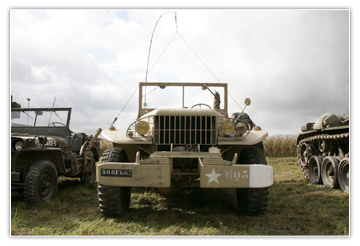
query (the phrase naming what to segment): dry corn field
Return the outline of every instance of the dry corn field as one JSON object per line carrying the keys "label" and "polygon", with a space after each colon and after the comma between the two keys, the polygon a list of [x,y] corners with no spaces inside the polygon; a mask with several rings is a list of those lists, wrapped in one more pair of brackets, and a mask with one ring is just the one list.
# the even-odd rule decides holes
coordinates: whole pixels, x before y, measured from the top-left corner
{"label": "dry corn field", "polygon": [[263,141],[264,146],[265,156],[270,157],[295,157],[297,156],[296,143],[296,136],[277,136],[273,137],[270,137]]}

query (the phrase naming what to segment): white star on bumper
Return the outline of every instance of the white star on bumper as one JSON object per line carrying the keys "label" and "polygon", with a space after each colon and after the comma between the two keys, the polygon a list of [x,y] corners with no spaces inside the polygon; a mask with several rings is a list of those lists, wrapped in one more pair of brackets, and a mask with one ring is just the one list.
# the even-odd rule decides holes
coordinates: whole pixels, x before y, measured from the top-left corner
{"label": "white star on bumper", "polygon": [[209,179],[208,184],[214,181],[215,183],[219,184],[218,177],[222,175],[220,174],[216,174],[215,170],[213,169],[215,168],[213,168],[211,173],[209,174],[205,174],[208,178],[209,176]]}

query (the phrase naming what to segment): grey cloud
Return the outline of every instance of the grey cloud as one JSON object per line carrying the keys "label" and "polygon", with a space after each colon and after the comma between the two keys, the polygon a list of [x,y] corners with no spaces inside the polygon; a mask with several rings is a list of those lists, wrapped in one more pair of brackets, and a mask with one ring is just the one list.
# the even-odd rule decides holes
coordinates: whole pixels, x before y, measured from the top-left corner
{"label": "grey cloud", "polygon": [[[327,112],[339,114],[349,112],[349,12],[345,10],[193,10],[178,10],[178,26],[181,34],[220,81],[228,83],[231,93],[241,106],[245,97],[250,97],[254,103],[246,110],[254,120],[271,134],[298,134],[301,125],[313,120]],[[31,97],[31,106],[51,106],[56,96],[58,106],[68,106],[73,107],[72,127],[93,134],[98,127],[108,127],[120,111],[145,75],[147,54],[151,33],[157,18],[165,11],[159,10],[146,10],[112,11],[73,10],[71,18],[74,23],[71,31],[65,29],[71,25],[70,19],[62,27],[61,20],[64,10],[35,21],[28,14],[25,20],[13,15],[11,21],[11,91],[15,100],[27,106],[26,98]],[[169,48],[150,74],[149,78],[158,81],[217,81],[179,38]],[[175,33],[173,16],[169,14],[162,21],[156,31],[150,64],[152,64]],[[125,128],[136,118],[138,93],[134,97],[121,115],[116,125],[117,128]],[[35,35],[33,31],[46,30],[44,23],[59,29],[48,34],[40,32]],[[238,106],[230,99],[230,113],[239,110]],[[79,24],[75,13],[85,12]]]}

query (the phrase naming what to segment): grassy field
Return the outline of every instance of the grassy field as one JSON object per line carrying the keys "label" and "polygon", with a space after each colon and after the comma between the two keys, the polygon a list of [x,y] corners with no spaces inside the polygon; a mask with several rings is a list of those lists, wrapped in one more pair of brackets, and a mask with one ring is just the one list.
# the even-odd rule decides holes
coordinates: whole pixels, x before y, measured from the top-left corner
{"label": "grassy field", "polygon": [[129,213],[119,218],[104,218],[101,214],[98,206],[96,185],[83,185],[77,180],[64,179],[60,182],[58,195],[55,200],[39,206],[32,206],[26,205],[20,196],[12,196],[11,201],[11,235],[113,235],[141,236],[202,235],[344,235],[349,235],[349,195],[338,190],[325,189],[308,183],[304,180],[299,168],[295,157],[270,157],[267,164],[274,168],[275,185],[271,188],[268,210],[265,215],[253,217],[242,215],[237,210],[235,190],[218,190],[202,189],[184,190],[170,196],[162,196],[150,190],[140,189],[133,190]]}

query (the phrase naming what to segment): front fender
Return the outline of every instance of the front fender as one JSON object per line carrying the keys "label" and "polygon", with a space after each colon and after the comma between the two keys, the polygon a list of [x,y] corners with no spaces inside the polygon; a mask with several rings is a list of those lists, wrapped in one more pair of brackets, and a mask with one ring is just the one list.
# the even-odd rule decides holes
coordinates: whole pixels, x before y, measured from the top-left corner
{"label": "front fender", "polygon": [[150,136],[146,136],[128,137],[126,134],[126,130],[103,130],[101,134],[103,138],[113,143],[120,144],[152,144],[152,137]]}
{"label": "front fender", "polygon": [[243,137],[230,137],[232,136],[226,137],[219,137],[218,140],[218,145],[254,145],[261,142],[262,141],[268,136],[268,133],[266,131],[262,130],[251,130],[249,134],[247,136]]}
{"label": "front fender", "polygon": [[52,162],[53,162],[56,167],[59,174],[64,174],[65,172],[65,166],[61,148],[55,147],[43,148],[35,147],[32,147],[24,149],[22,151],[18,152],[14,152],[12,153],[11,162],[11,168],[13,169],[17,169],[25,167],[30,167],[35,161],[42,160],[48,160]]}

